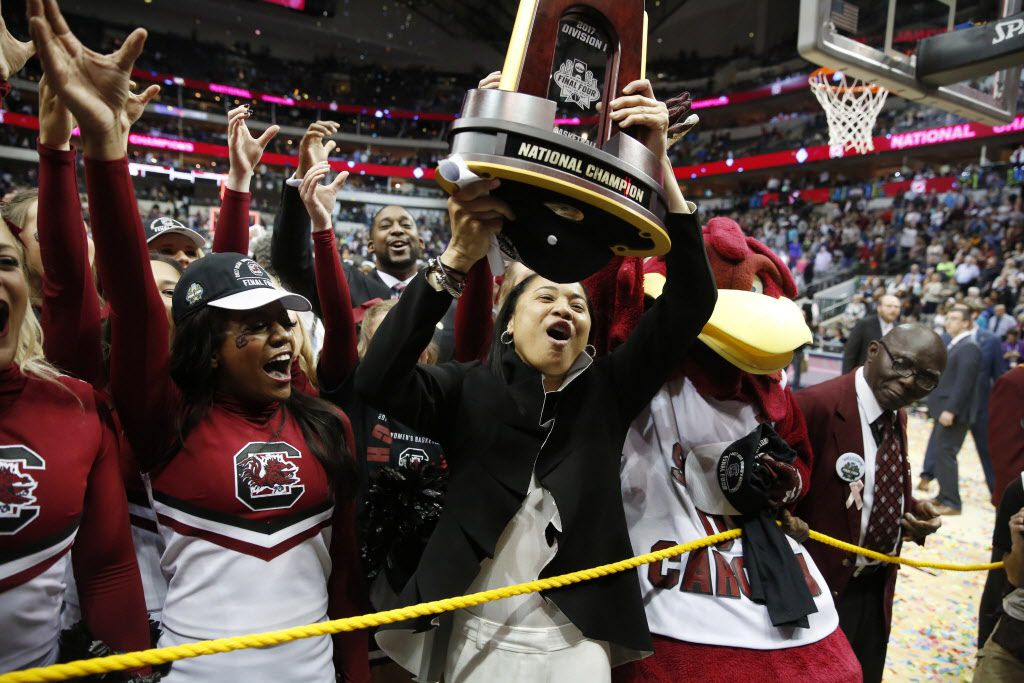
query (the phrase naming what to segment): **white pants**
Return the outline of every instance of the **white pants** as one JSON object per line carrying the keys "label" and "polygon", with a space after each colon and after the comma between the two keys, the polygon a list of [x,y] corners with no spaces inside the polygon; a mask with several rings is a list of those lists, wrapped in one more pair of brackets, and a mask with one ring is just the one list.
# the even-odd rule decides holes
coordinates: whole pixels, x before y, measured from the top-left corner
{"label": "white pants", "polygon": [[485,620],[460,611],[454,615],[454,625],[445,665],[445,683],[523,683],[611,683],[611,669],[608,643],[587,639],[574,624],[569,623],[562,626],[538,628],[512,627]]}

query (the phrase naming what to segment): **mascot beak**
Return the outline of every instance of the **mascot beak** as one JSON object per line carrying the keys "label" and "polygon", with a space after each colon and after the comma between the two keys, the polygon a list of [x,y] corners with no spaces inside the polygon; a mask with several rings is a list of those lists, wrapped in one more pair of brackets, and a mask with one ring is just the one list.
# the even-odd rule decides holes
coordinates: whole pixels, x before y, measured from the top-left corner
{"label": "mascot beak", "polygon": [[724,359],[745,372],[761,375],[771,374],[788,366],[796,349],[812,342],[812,335],[805,322],[802,310],[789,298],[775,298],[754,292],[719,288],[717,304],[710,319],[698,338]]}

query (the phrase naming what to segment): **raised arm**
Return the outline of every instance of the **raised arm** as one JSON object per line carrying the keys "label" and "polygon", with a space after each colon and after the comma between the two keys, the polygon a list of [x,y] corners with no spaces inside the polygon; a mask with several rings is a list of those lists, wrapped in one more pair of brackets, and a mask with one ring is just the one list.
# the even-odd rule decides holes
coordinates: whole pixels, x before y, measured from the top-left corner
{"label": "raised arm", "polygon": [[480,259],[467,273],[464,293],[457,303],[455,318],[454,340],[455,344],[454,359],[459,362],[482,360],[486,357],[493,332],[493,319],[492,315],[494,279],[486,259]]}
{"label": "raised arm", "polygon": [[79,196],[76,172],[76,151],[70,145],[73,123],[70,113],[53,91],[45,75],[39,82],[40,117],[39,154],[39,191],[37,221],[39,247],[44,270],[42,289],[43,298],[41,322],[44,333],[44,348],[47,359],[66,372],[101,389],[106,382],[101,343],[101,325],[99,299],[93,280],[88,255],[88,245]]}
{"label": "raised arm", "polygon": [[137,651],[151,647],[144,595],[132,541],[126,497],[118,464],[117,441],[103,408],[99,408],[102,433],[100,449],[88,477],[81,521],[71,554],[84,620],[94,636],[119,651]]}
{"label": "raised arm", "polygon": [[146,32],[140,28],[131,33],[119,50],[106,56],[87,49],[71,33],[54,0],[30,0],[29,7],[31,31],[51,86],[79,123],[81,129],[91,216],[97,255],[97,265],[111,309],[112,337],[111,392],[129,439],[143,467],[147,469],[166,456],[174,440],[174,417],[180,396],[169,375],[169,334],[165,308],[152,276],[148,252],[125,155],[128,133],[132,120],[128,107],[130,96],[128,75],[145,42]]}
{"label": "raised arm", "polygon": [[694,205],[685,200],[675,179],[667,151],[670,118],[667,106],[654,98],[650,83],[646,79],[629,83],[623,90],[624,95],[610,102],[611,117],[622,128],[634,128],[637,136],[662,162],[663,180],[669,211],[666,217],[666,228],[673,244],[666,258],[666,282],[662,295],[644,315],[627,341],[598,363],[607,365],[614,385],[623,389],[617,393],[621,416],[628,424],[650,400],[694,341],[710,317],[717,299],[717,289],[704,247],[701,228],[696,218]]}
{"label": "raised arm", "polygon": [[229,168],[216,225],[212,247],[213,252],[230,252],[249,254],[249,211],[251,202],[250,183],[266,147],[281,128],[276,125],[268,127],[258,138],[253,138],[245,122],[251,115],[251,105],[242,105],[230,110],[228,128]]}
{"label": "raised arm", "polygon": [[335,240],[331,215],[337,192],[343,185],[348,176],[348,172],[341,172],[329,185],[320,184],[330,171],[327,161],[318,164],[305,174],[300,190],[300,195],[312,221],[315,260],[316,289],[319,295],[324,332],[324,339],[318,366],[319,384],[327,394],[338,389],[347,382],[358,361],[356,327],[352,311],[351,298]]}
{"label": "raised arm", "polygon": [[303,295],[310,301],[317,316],[321,316],[320,304],[316,289],[311,245],[309,216],[303,207],[298,188],[306,173],[318,163],[327,161],[329,154],[336,146],[335,142],[326,139],[337,132],[339,123],[331,121],[317,121],[309,126],[300,143],[299,163],[294,178],[285,181],[282,190],[282,197],[275,223],[271,244],[271,263],[286,289]]}
{"label": "raised arm", "polygon": [[475,183],[455,193],[448,200],[452,229],[451,240],[435,266],[420,272],[410,283],[396,305],[381,324],[356,373],[356,392],[366,402],[405,423],[417,431],[444,444],[449,438],[456,406],[461,394],[462,378],[467,365],[459,363],[447,363],[435,366],[417,365],[418,358],[432,338],[435,326],[451,305],[451,296],[442,285],[437,270],[442,263],[450,278],[459,278],[458,273],[467,273],[489,250],[492,236],[501,229],[503,219],[512,217],[511,209],[501,200],[488,194],[501,183],[494,178]]}

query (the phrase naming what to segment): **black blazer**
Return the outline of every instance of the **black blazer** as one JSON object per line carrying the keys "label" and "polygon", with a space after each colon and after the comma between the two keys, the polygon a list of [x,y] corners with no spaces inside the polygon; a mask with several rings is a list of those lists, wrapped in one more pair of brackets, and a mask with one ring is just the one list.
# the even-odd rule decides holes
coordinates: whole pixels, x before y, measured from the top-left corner
{"label": "black blazer", "polygon": [[[271,265],[280,278],[283,285],[287,290],[302,295],[310,301],[317,316],[321,317],[320,301],[316,292],[310,219],[299,194],[298,189],[283,183],[281,202],[275,221],[271,239]],[[373,298],[391,299],[391,289],[384,284],[375,271],[368,275],[350,266],[345,266],[344,270],[350,291],[353,308]]]}
{"label": "black blazer", "polygon": [[[644,315],[629,339],[611,354],[599,358],[561,391],[545,395],[539,371],[523,363],[512,347],[504,347],[499,375],[480,362],[415,365],[418,357],[452,298],[433,289],[420,274],[414,279],[395,308],[385,319],[356,374],[356,392],[366,401],[442,444],[451,474],[444,509],[415,574],[401,595],[402,605],[462,595],[479,573],[480,561],[493,556],[500,536],[523,502],[533,473],[556,501],[564,529],[558,538],[558,552],[540,576],[551,576],[621,560],[632,555],[620,494],[619,467],[623,441],[631,422],[663,384],[709,318],[718,295],[695,216],[670,214],[668,221],[673,248],[667,258],[668,277],[664,293]],[[641,652],[653,650],[636,572],[629,571],[545,593],[587,637]],[[429,616],[399,627],[429,629]]]}
{"label": "black blazer", "polygon": [[957,342],[949,351],[946,367],[937,386],[927,398],[927,406],[930,417],[937,420],[943,411],[951,411],[955,416],[956,422],[973,422],[977,414],[978,406],[977,376],[981,363],[981,351],[978,345],[968,337]]}
{"label": "black blazer", "polygon": [[857,367],[863,365],[867,358],[867,350],[870,343],[882,337],[880,320],[877,315],[870,314],[858,322],[851,331],[843,351],[842,374],[846,374]]}
{"label": "black blazer", "polygon": [[[280,207],[275,219],[271,240],[271,264],[286,290],[305,296],[311,302],[315,315],[322,317],[315,281],[310,218],[301,200],[298,189],[283,183]],[[377,298],[384,300],[392,298],[391,288],[382,281],[376,269],[367,274],[349,265],[343,265],[353,307],[358,307],[367,301]],[[453,302],[442,321],[443,327],[435,337],[441,351],[441,359],[451,358],[454,348],[455,306]]]}

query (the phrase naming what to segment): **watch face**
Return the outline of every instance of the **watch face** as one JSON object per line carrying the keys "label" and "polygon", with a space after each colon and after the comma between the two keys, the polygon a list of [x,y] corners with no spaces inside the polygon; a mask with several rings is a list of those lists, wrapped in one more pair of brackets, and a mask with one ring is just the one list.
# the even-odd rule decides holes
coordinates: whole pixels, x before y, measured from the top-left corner
{"label": "watch face", "polygon": [[556,131],[573,138],[596,144],[598,107],[604,91],[608,63],[611,52],[611,36],[601,15],[586,8],[578,8],[566,13],[560,21],[548,93],[548,98],[558,103],[557,118],[571,121],[579,118],[581,124],[556,126]]}

